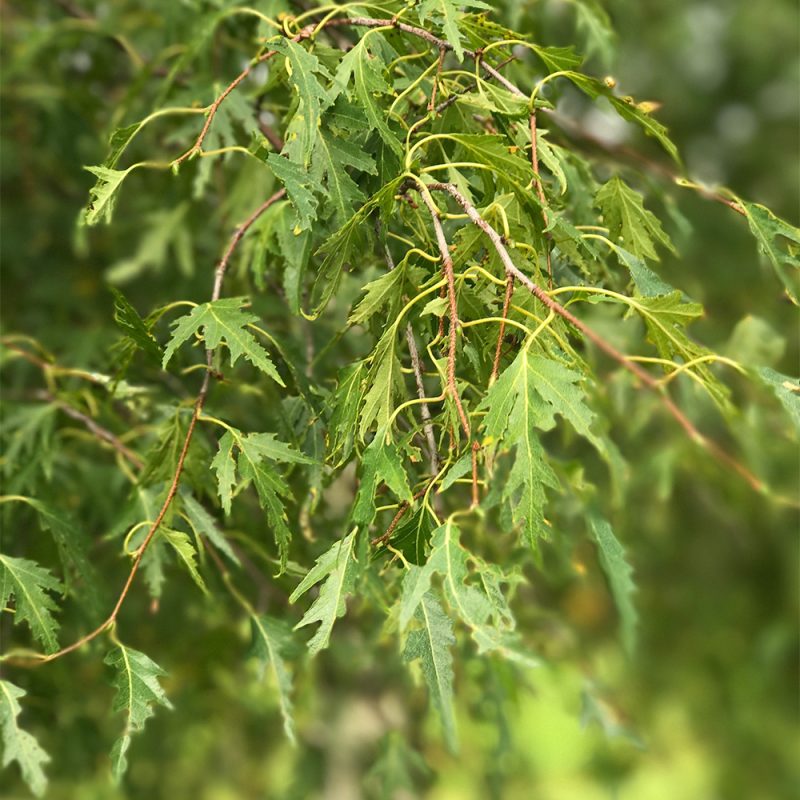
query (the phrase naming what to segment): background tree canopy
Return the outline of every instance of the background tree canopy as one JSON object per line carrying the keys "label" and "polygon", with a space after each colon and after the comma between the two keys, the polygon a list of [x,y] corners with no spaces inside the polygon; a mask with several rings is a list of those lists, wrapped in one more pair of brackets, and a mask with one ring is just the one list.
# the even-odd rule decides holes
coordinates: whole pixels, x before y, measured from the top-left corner
{"label": "background tree canopy", "polygon": [[542,0],[492,3],[433,0],[324,5],[298,2],[33,0],[3,6],[2,238],[3,487],[0,508],[0,743],[3,796],[70,798],[637,798],[788,797],[797,783],[797,439],[799,422],[797,318],[798,219],[798,10],[792,2]]}

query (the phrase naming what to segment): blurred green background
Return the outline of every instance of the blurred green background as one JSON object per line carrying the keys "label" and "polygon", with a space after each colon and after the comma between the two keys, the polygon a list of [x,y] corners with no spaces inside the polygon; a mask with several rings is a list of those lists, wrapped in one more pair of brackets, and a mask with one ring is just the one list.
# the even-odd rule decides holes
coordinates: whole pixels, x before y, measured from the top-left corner
{"label": "blurred green background", "polygon": [[[642,637],[636,659],[625,660],[613,636],[614,616],[602,576],[586,569],[543,590],[570,626],[553,625],[553,636],[540,644],[550,662],[521,685],[499,667],[465,663],[458,698],[464,752],[454,759],[438,743],[435,719],[424,720],[424,696],[412,708],[376,663],[382,653],[355,628],[342,626],[343,645],[326,653],[301,678],[303,747],[293,750],[283,738],[274,695],[243,663],[232,669],[228,651],[241,649],[248,630],[232,628],[229,608],[181,608],[167,597],[153,629],[144,626],[136,643],[170,669],[167,689],[176,711],[158,714],[132,746],[133,765],[124,791],[110,788],[104,754],[117,726],[108,716],[109,696],[81,690],[107,680],[99,660],[75,659],[19,678],[30,692],[25,712],[32,728],[57,758],[49,796],[56,798],[323,798],[391,797],[386,786],[405,785],[396,798],[555,800],[753,800],[796,797],[800,782],[798,726],[798,521],[795,513],[774,506],[705,462],[694,473],[653,488],[657,465],[634,474],[625,529],[619,531],[636,570]],[[112,313],[103,270],[134,252],[140,231],[123,210],[113,227],[76,235],[75,223],[92,179],[80,166],[104,160],[107,130],[132,119],[113,116],[125,107],[130,68],[120,44],[98,32],[122,29],[144,54],[182,37],[181,21],[191,2],[46,2],[26,0],[2,4],[2,330],[29,333],[74,363],[95,363],[106,348]],[[619,56],[610,64],[596,51],[588,69],[615,76],[624,92],[663,104],[658,114],[682,150],[691,177],[724,184],[797,223],[800,168],[800,18],[795,0],[608,0]],[[692,225],[680,245],[681,258],[665,257],[661,275],[708,307],[696,335],[725,352],[734,328],[751,313],[763,319],[736,329],[761,360],[788,374],[798,374],[797,320],[773,276],[760,264],[744,222],[728,209],[675,187],[676,210]],[[572,12],[567,2],[505,3],[511,24],[550,43],[573,42]],[[797,488],[796,444],[741,439],[734,445],[792,492]],[[207,631],[193,662],[171,670],[169,625],[180,632],[202,613]],[[583,127],[616,147],[628,136],[596,109],[575,106]],[[212,230],[198,240],[197,261],[212,263],[221,232]],[[194,278],[158,276],[161,297],[180,285],[182,297]],[[0,774],[0,795],[25,796],[12,770]],[[146,598],[131,604],[146,619]],[[131,284],[132,298],[147,288]],[[45,698],[60,697],[56,710]]]}

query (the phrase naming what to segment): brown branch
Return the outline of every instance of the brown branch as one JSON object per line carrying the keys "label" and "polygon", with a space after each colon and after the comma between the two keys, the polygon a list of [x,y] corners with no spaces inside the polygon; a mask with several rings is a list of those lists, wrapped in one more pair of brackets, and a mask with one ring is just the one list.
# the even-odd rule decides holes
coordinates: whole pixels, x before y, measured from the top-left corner
{"label": "brown branch", "polygon": [[701,433],[667,394],[663,393],[660,383],[638,364],[629,359],[537,285],[514,264],[498,232],[485,220],[481,217],[477,210],[460,192],[454,185],[446,183],[431,183],[427,188],[449,193],[464,210],[472,221],[489,237],[501,260],[508,276],[513,276],[550,310],[564,319],[601,350],[635,376],[645,385],[656,393],[660,401],[690,438],[739,475],[756,491],[765,491],[765,485],[743,465],[714,442]]}
{"label": "brown branch", "polygon": [[115,450],[137,468],[141,469],[144,463],[141,457],[129,448],[113,433],[99,424],[92,418],[47,392],[43,392],[42,397],[55,405],[68,416],[77,421],[81,422],[94,436],[110,445]]}
{"label": "brown branch", "polygon": [[[177,492],[187,456],[197,422],[205,404],[210,385],[212,370],[213,351],[209,349],[206,353],[207,369],[195,401],[192,415],[167,495],[156,518],[151,525],[143,541],[137,549],[132,566],[114,607],[108,618],[95,629],[71,644],[54,653],[36,658],[36,663],[46,663],[74,651],[95,638],[114,624],[127,597],[146,551],[158,530]],[[266,210],[285,195],[285,190],[280,190],[274,194],[257,209],[246,221],[236,228],[226,249],[215,270],[211,301],[219,300],[223,280],[231,257],[238,244],[247,231]]]}
{"label": "brown branch", "polygon": [[489,382],[490,387],[494,382],[498,374],[502,348],[502,344],[504,339],[506,323],[505,322],[508,316],[510,304],[514,289],[514,275],[507,275],[506,280],[506,287],[502,311],[502,320],[500,324],[495,354]]}
{"label": "brown branch", "polygon": [[[549,224],[547,212],[547,201],[545,196],[540,174],[538,154],[537,129],[537,123],[536,110],[532,108],[529,120],[529,124],[531,139],[531,162],[537,194],[539,200],[542,207],[542,217],[546,229]],[[546,250],[546,258],[549,286],[552,290],[553,286],[553,280],[551,254],[551,249],[548,242],[545,246]],[[549,234],[545,234],[546,237],[549,241]]]}
{"label": "brown branch", "polygon": [[[463,407],[457,386],[455,371],[456,367],[457,333],[459,324],[453,262],[449,250],[437,209],[427,193],[420,194],[430,212],[442,260],[444,274],[446,279],[449,310],[449,339],[447,369],[447,391],[453,397],[463,431],[468,440],[473,437],[468,417]],[[472,505],[476,506],[479,502],[477,462],[477,452],[480,448],[478,441],[472,441]]]}
{"label": "brown branch", "polygon": [[457,336],[459,321],[458,316],[453,263],[439,216],[438,211],[427,194],[423,193],[420,195],[430,211],[442,261],[442,267],[446,283],[449,312],[449,339],[447,369],[447,391],[452,396],[455,403],[462,428],[467,438],[471,438],[471,430],[468,418],[462,405],[457,386],[455,373],[457,344]]}
{"label": "brown branch", "polygon": [[[402,501],[395,515],[387,529],[382,535],[374,538],[369,542],[372,547],[383,545],[390,538],[403,516],[412,504],[407,501]],[[413,500],[415,501],[424,495],[428,490],[428,486],[413,494]]]}
{"label": "brown branch", "polygon": [[[428,444],[431,472],[434,476],[439,470],[439,460],[436,440],[431,422],[432,419],[427,401],[423,378],[422,364],[412,325],[409,321],[406,326],[405,333],[417,389],[417,393],[420,400],[420,412],[423,422],[423,430]],[[395,269],[395,263],[388,246],[384,241],[384,255],[389,271]],[[376,232],[380,234],[381,225],[380,220],[376,219]]]}

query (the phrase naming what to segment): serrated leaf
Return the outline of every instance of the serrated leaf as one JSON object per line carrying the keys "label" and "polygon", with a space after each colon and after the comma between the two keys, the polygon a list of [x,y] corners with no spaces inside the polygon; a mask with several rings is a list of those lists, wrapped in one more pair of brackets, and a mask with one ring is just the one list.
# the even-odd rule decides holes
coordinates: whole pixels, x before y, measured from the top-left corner
{"label": "serrated leaf", "polygon": [[448,133],[447,138],[457,143],[460,147],[459,158],[469,161],[476,161],[488,166],[497,173],[513,181],[525,185],[532,175],[531,165],[503,135]]}
{"label": "serrated leaf", "polygon": [[27,694],[24,690],[7,681],[0,679],[0,733],[2,737],[3,751],[2,766],[7,768],[14,760],[18,763],[23,779],[35,796],[42,797],[47,787],[47,778],[42,767],[52,760],[42,748],[34,736],[20,727],[18,721],[21,710],[18,700]]}
{"label": "serrated leaf", "polygon": [[277,690],[284,730],[288,739],[295,745],[296,741],[294,729],[293,708],[291,699],[292,689],[292,679],[285,660],[294,649],[291,628],[286,622],[266,615],[251,615],[252,645],[249,655],[260,660],[262,676],[268,667],[273,676],[275,686]]}
{"label": "serrated leaf", "polygon": [[539,57],[545,65],[550,73],[571,69],[573,67],[578,66],[582,63],[583,59],[580,55],[576,53],[574,47],[570,46],[566,47],[544,47],[536,45],[532,45],[532,49]]}
{"label": "serrated leaf", "polygon": [[378,103],[376,97],[390,92],[390,88],[383,75],[384,65],[383,61],[368,49],[369,38],[364,35],[342,59],[335,75],[335,91],[340,92],[348,88],[352,77],[353,83],[353,91],[351,95],[360,103],[372,129],[376,131],[389,148],[398,156],[402,156],[403,148],[397,137],[389,128],[384,111]]}
{"label": "serrated leaf", "polygon": [[297,233],[311,227],[316,218],[318,201],[313,189],[313,180],[309,173],[301,166],[280,155],[271,152],[267,158],[267,164],[285,188],[290,202],[296,211],[298,221],[297,226]]}
{"label": "serrated leaf", "polygon": [[624,647],[629,654],[633,653],[636,641],[636,629],[638,622],[638,615],[632,599],[636,589],[632,577],[633,570],[626,560],[624,549],[614,534],[610,524],[600,517],[592,516],[590,520],[593,536],[598,546],[600,561],[609,583],[610,589],[619,613],[622,639]]}
{"label": "serrated leaf", "polygon": [[604,67],[610,68],[614,60],[616,38],[608,15],[599,3],[594,0],[573,0],[573,5],[576,10],[576,20],[578,33],[583,35],[585,42],[584,49],[587,55],[596,55]]}
{"label": "serrated leaf", "polygon": [[225,513],[230,513],[234,487],[241,481],[242,485],[252,482],[256,489],[261,507],[265,512],[278,548],[281,572],[285,569],[291,537],[284,505],[285,500],[290,494],[288,485],[272,462],[313,464],[312,460],[289,445],[276,439],[275,434],[269,433],[242,434],[239,430],[231,429],[220,439],[219,449],[210,466],[217,474],[219,496]]}
{"label": "serrated leaf", "polygon": [[127,299],[117,288],[110,288],[114,298],[114,320],[124,333],[137,347],[141,349],[156,363],[160,363],[163,355],[161,347],[158,343],[147,325]]}
{"label": "serrated leaf", "polygon": [[750,229],[757,241],[759,250],[767,259],[783,284],[787,295],[795,305],[800,305],[800,241],[800,229],[775,216],[771,211],[762,205],[739,200],[740,204],[745,211]]}
{"label": "serrated leaf", "polygon": [[348,325],[365,324],[385,306],[401,298],[405,279],[405,271],[398,267],[386,273],[379,278],[364,285],[362,289],[364,295],[348,317]]}
{"label": "serrated leaf", "polygon": [[655,245],[659,243],[674,251],[674,247],[657,217],[644,207],[642,196],[629,187],[620,178],[615,176],[600,188],[595,197],[595,204],[602,212],[604,221],[609,229],[609,238],[616,243],[620,243],[635,256],[659,260]]}
{"label": "serrated leaf", "polygon": [[330,399],[331,414],[326,431],[326,459],[336,468],[347,461],[352,453],[357,431],[358,416],[364,389],[363,383],[367,373],[365,361],[362,360],[342,369],[339,374],[337,386]]}
{"label": "serrated leaf", "polygon": [[128,769],[127,752],[130,746],[132,735],[143,730],[146,721],[154,715],[154,705],[161,705],[171,710],[172,706],[157,679],[166,674],[148,655],[119,644],[105,656],[104,663],[116,670],[112,685],[117,689],[112,706],[112,712],[125,711],[125,723],[121,737],[116,741],[111,751],[112,773],[117,783]]}
{"label": "serrated leaf", "polygon": [[380,209],[382,217],[387,214],[386,210],[393,202],[395,192],[403,177],[399,176],[385,185],[366,202],[340,229],[326,239],[317,252],[325,257],[319,268],[312,292],[312,312],[305,316],[314,320],[326,306],[338,289],[345,266],[353,259],[357,257],[360,263],[364,257],[365,230],[369,229],[368,223],[369,217],[374,210]]}
{"label": "serrated leaf", "polygon": [[72,575],[80,580],[80,598],[86,600],[88,607],[97,612],[100,608],[99,577],[87,555],[90,543],[85,533],[69,518],[49,505],[34,498],[26,498],[25,502],[37,511],[42,528],[51,532],[56,545],[65,574],[65,583],[67,591],[71,588],[70,582]]}
{"label": "serrated leaf", "polygon": [[242,298],[225,298],[196,306],[191,312],[172,323],[173,333],[162,358],[162,368],[166,368],[172,356],[179,346],[194,336],[200,336],[204,341],[208,349],[214,350],[224,343],[229,350],[231,367],[242,356],[281,386],[285,385],[266,351],[246,326],[260,320],[255,314],[244,311],[243,306],[246,301]]}
{"label": "serrated leaf", "polygon": [[[297,133],[301,164],[306,167],[310,164],[312,154],[317,140],[322,114],[331,102],[331,98],[316,76],[320,74],[328,79],[330,76],[317,57],[302,46],[290,39],[272,39],[267,46],[285,55],[289,82],[297,92],[300,100],[299,106],[292,119],[292,127]],[[293,145],[287,136],[287,149]]]}
{"label": "serrated leaf", "polygon": [[403,653],[403,657],[406,662],[420,660],[423,675],[429,690],[434,705],[440,716],[447,746],[454,752],[458,749],[457,729],[453,704],[453,662],[451,648],[456,643],[451,621],[431,592],[427,592],[420,600],[415,616],[421,627],[411,631],[408,635]]}
{"label": "serrated leaf", "polygon": [[675,291],[669,294],[651,297],[638,297],[630,304],[644,318],[648,331],[648,337],[656,346],[661,356],[667,358],[678,354],[686,360],[690,360],[709,351],[690,340],[685,331],[686,325],[703,315],[703,309],[700,304],[692,302],[684,302],[681,292]]}
{"label": "serrated leaf", "polygon": [[427,19],[431,19],[442,27],[444,37],[452,46],[459,61],[463,61],[464,52],[458,23],[462,16],[464,8],[470,8],[492,10],[491,6],[479,0],[421,0],[417,6],[420,22],[424,24]]}
{"label": "serrated leaf", "polygon": [[340,225],[346,223],[353,213],[353,208],[365,200],[364,194],[358,185],[348,173],[344,167],[352,167],[370,174],[376,174],[375,161],[353,142],[343,139],[337,139],[322,131],[318,136],[314,152],[313,172],[321,181],[324,176],[328,202],[333,210],[335,222]]}
{"label": "serrated leaf", "polygon": [[357,530],[354,530],[343,539],[338,541],[327,551],[318,558],[315,564],[289,598],[290,603],[294,603],[313,586],[324,580],[317,598],[294,629],[319,622],[320,626],[308,644],[309,651],[312,656],[328,646],[332,629],[336,619],[342,617],[346,610],[346,598],[353,590],[359,569],[355,554]]}
{"label": "serrated leaf", "polygon": [[800,434],[800,380],[781,374],[770,368],[760,368],[758,372],[763,381],[774,393],[785,409],[797,433]]}
{"label": "serrated leaf", "polygon": [[522,524],[526,540],[532,545],[540,538],[547,538],[550,533],[543,514],[546,501],[546,488],[559,488],[557,478],[548,464],[535,428],[542,424],[542,401],[537,391],[531,357],[524,348],[508,368],[503,371],[487,393],[479,408],[487,411],[484,421],[485,441],[487,445],[505,449],[516,448],[511,470],[503,487],[503,496],[511,501],[514,524]]}
{"label": "serrated leaf", "polygon": [[183,506],[190,523],[195,533],[206,537],[212,545],[229,559],[234,565],[240,566],[240,562],[214,518],[188,491],[182,491],[180,495]]}
{"label": "serrated leaf", "polygon": [[368,377],[368,389],[365,393],[359,428],[359,435],[363,441],[373,422],[377,421],[378,428],[386,428],[394,408],[395,397],[404,390],[400,363],[396,354],[397,334],[393,325],[389,327],[378,342],[371,358],[371,365]]}
{"label": "serrated leaf", "polygon": [[406,473],[402,466],[402,460],[394,443],[386,440],[386,429],[380,429],[363,453],[360,484],[353,511],[353,520],[358,524],[369,525],[374,517],[375,513],[374,494],[379,485],[383,482],[399,499],[411,503],[412,497]]}
{"label": "serrated leaf", "polygon": [[32,634],[43,646],[49,654],[59,649],[56,635],[58,624],[51,613],[59,609],[49,593],[60,593],[63,589],[61,582],[53,576],[51,572],[31,560],[8,556],[0,553],[0,607],[6,606],[10,598],[14,597],[15,605],[14,624],[27,622]]}
{"label": "serrated leaf", "polygon": [[87,225],[92,226],[102,221],[110,223],[113,217],[113,213],[117,199],[117,192],[125,178],[132,171],[133,167],[123,170],[112,169],[102,166],[85,166],[85,170],[95,175],[97,181],[90,191],[90,200],[83,214],[83,223]]}
{"label": "serrated leaf", "polygon": [[195,584],[207,595],[208,590],[197,566],[197,551],[189,536],[186,532],[168,528],[162,524],[158,530],[158,535],[169,544],[179,559],[185,566]]}

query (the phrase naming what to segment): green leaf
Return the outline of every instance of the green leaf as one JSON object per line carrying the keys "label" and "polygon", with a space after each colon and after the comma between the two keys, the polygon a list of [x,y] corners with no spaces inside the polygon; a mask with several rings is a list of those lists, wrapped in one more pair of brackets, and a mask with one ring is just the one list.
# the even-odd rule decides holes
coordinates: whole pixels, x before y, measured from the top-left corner
{"label": "green leaf", "polygon": [[[298,93],[300,104],[292,119],[293,135],[297,135],[302,165],[308,167],[317,139],[323,110],[332,102],[329,95],[316,76],[318,73],[329,79],[329,73],[321,64],[318,58],[301,45],[286,38],[269,40],[268,47],[286,55],[286,65],[290,83]],[[292,143],[287,136],[287,149],[291,148]]]}
{"label": "green leaf", "polygon": [[600,188],[595,197],[595,204],[602,212],[604,221],[609,229],[610,239],[621,244],[636,256],[658,260],[655,244],[660,243],[675,252],[670,240],[664,231],[658,218],[643,206],[643,197],[626,185],[620,178],[615,176]]}
{"label": "green leaf", "polygon": [[675,291],[667,295],[636,298],[631,302],[631,307],[640,313],[644,319],[648,330],[648,337],[656,346],[661,356],[668,359],[677,354],[688,361],[709,351],[690,340],[685,331],[686,325],[703,315],[703,309],[700,304],[692,302],[684,302],[681,292]]}
{"label": "green leaf", "polygon": [[83,168],[97,177],[97,181],[90,191],[90,200],[83,214],[83,223],[87,225],[92,226],[102,221],[111,223],[117,198],[117,192],[124,180],[134,167],[130,167],[125,170],[116,170],[101,166],[87,166]]}
{"label": "green leaf", "polygon": [[490,388],[479,408],[487,411],[484,421],[484,446],[496,449],[516,448],[511,470],[503,487],[503,496],[511,501],[513,522],[522,525],[525,538],[533,546],[538,538],[549,538],[549,529],[544,516],[547,487],[558,488],[558,480],[549,465],[535,429],[542,421],[542,402],[538,395],[532,361],[527,349],[523,349]]}
{"label": "green leaf", "polygon": [[[364,295],[348,318],[348,325],[364,324],[386,306],[391,306],[401,299],[406,275],[404,269],[399,266],[386,273],[379,278],[364,285],[362,290]],[[387,317],[394,316],[388,312]]]}
{"label": "green leaf", "polygon": [[111,287],[110,290],[114,297],[114,319],[117,324],[130,340],[156,363],[160,363],[163,356],[162,349],[146,324],[123,294],[115,288]]}
{"label": "green leaf", "polygon": [[357,530],[354,530],[343,539],[338,541],[327,551],[318,558],[315,564],[289,598],[289,603],[294,603],[313,586],[324,580],[317,598],[294,629],[319,622],[320,626],[308,644],[309,651],[312,656],[328,647],[333,626],[336,620],[345,614],[347,596],[353,591],[359,571],[359,565],[356,559],[355,549]]}
{"label": "green leaf", "polygon": [[337,386],[329,401],[331,413],[326,432],[327,453],[326,458],[332,466],[337,467],[346,462],[352,453],[357,431],[358,416],[364,391],[363,386],[367,371],[365,361],[361,360],[341,370]]}
{"label": "green leaf", "polygon": [[590,520],[593,536],[598,546],[600,561],[607,578],[620,617],[621,633],[624,646],[629,655],[633,653],[636,641],[636,629],[638,622],[638,615],[632,599],[636,588],[631,576],[633,571],[626,559],[624,549],[614,534],[612,528],[606,520],[596,516],[591,516]]}
{"label": "green leaf", "polygon": [[420,22],[424,24],[427,19],[431,19],[442,27],[444,38],[451,44],[459,61],[463,61],[464,52],[458,23],[463,13],[463,8],[471,8],[491,10],[491,6],[479,0],[421,0],[417,6]]}
{"label": "green leaf", "polygon": [[344,167],[351,167],[373,175],[377,172],[374,160],[352,141],[336,138],[327,132],[320,132],[316,142],[312,172],[320,181],[324,177],[328,196],[327,200],[333,210],[335,222],[340,225],[346,223],[352,215],[354,206],[363,203],[365,196],[361,189]]}
{"label": "green leaf", "polygon": [[394,326],[390,325],[380,339],[371,357],[371,365],[367,381],[368,389],[365,393],[359,428],[359,433],[362,441],[365,437],[375,420],[379,429],[388,427],[389,418],[393,412],[395,397],[403,391],[404,385],[400,363],[396,355],[397,333]]}
{"label": "green leaf", "polygon": [[258,659],[261,665],[261,675],[269,668],[272,674],[277,692],[283,723],[284,731],[288,739],[295,745],[296,741],[294,728],[293,707],[291,699],[292,689],[292,679],[285,660],[294,650],[291,628],[286,622],[266,615],[251,615],[252,645],[249,655]]}
{"label": "green leaf", "polygon": [[274,153],[270,153],[267,158],[267,164],[286,189],[287,195],[296,212],[298,221],[294,233],[298,235],[301,231],[311,227],[316,218],[318,201],[313,190],[313,180],[309,173],[302,167],[286,158]]}
{"label": "green leaf", "polygon": [[[279,554],[281,572],[285,569],[291,535],[283,502],[290,494],[288,485],[272,462],[312,464],[313,461],[287,444],[281,442],[271,433],[260,433],[244,434],[232,428],[220,439],[218,452],[211,463],[211,467],[217,474],[219,494],[224,511],[230,513],[233,490],[237,483],[237,469],[243,486],[252,481],[256,489],[261,507],[265,510],[269,524],[272,528]],[[234,455],[234,448],[239,455]]]}
{"label": "green leaf", "polygon": [[32,633],[49,654],[59,649],[56,635],[58,624],[51,614],[58,609],[49,592],[56,593],[63,591],[62,584],[50,572],[33,561],[0,554],[0,608],[6,606],[12,596],[15,601],[15,613],[13,617],[15,625],[26,621]]}
{"label": "green leaf", "polygon": [[759,250],[770,263],[784,286],[787,295],[795,305],[800,305],[800,266],[800,229],[775,216],[771,211],[762,205],[738,200],[739,204],[745,211],[750,229],[757,241]]}
{"label": "green leaf", "polygon": [[202,577],[199,572],[196,561],[197,551],[188,534],[182,531],[175,530],[162,525],[158,528],[158,535],[169,544],[179,559],[185,566],[194,582],[207,595],[208,590]]}
{"label": "green leaf", "polygon": [[111,751],[112,773],[116,781],[119,781],[127,770],[127,754],[133,734],[142,730],[147,720],[154,715],[153,705],[161,705],[169,709],[173,708],[157,679],[166,673],[145,654],[119,644],[105,656],[104,663],[116,670],[112,685],[117,689],[112,706],[113,711],[124,711],[125,721],[122,735],[115,743]]}
{"label": "green leaf", "polygon": [[448,133],[446,137],[460,145],[459,159],[478,162],[486,165],[499,174],[513,181],[524,185],[532,176],[532,170],[529,162],[521,156],[507,138],[499,135]]}
{"label": "green leaf", "polygon": [[14,760],[18,763],[23,779],[36,797],[42,797],[47,787],[47,779],[42,767],[51,760],[33,735],[19,727],[18,720],[21,710],[18,700],[27,694],[24,690],[9,682],[0,679],[0,735],[2,736],[3,750],[2,766],[7,768]]}
{"label": "green leaf", "polygon": [[764,382],[774,393],[785,409],[797,433],[800,434],[800,380],[781,374],[770,368],[762,368],[757,371]]}
{"label": "green leaf", "polygon": [[611,22],[604,8],[595,0],[571,0],[576,12],[577,31],[584,36],[585,44],[584,49],[588,56],[596,55],[603,66],[608,69],[614,63],[616,37],[611,26]]}
{"label": "green leaf", "polygon": [[451,648],[456,642],[451,621],[430,591],[423,595],[416,610],[415,617],[421,626],[409,633],[403,653],[404,660],[408,662],[420,660],[423,675],[429,690],[433,703],[441,718],[446,743],[452,752],[456,752],[458,748],[457,730],[453,702],[453,662]]}
{"label": "green leaf", "polygon": [[242,310],[246,300],[242,298],[226,298],[197,305],[191,312],[172,323],[173,330],[171,338],[163,354],[162,369],[166,367],[177,348],[195,335],[203,339],[208,349],[214,350],[224,342],[230,354],[230,361],[232,368],[241,355],[248,361],[270,377],[281,386],[285,385],[269,356],[251,331],[246,329],[247,325],[260,321],[256,315]]}
{"label": "green leaf", "polygon": [[327,305],[338,289],[345,266],[352,260],[363,261],[364,253],[365,230],[369,229],[369,217],[375,209],[380,209],[382,215],[388,215],[388,210],[394,202],[394,195],[402,180],[401,175],[385,185],[366,202],[340,229],[326,239],[317,253],[325,255],[312,291],[313,308],[311,314],[305,315],[310,319],[315,319]]}
{"label": "green leaf", "polygon": [[550,73],[571,69],[572,67],[579,66],[582,62],[582,57],[576,53],[574,47],[544,47],[532,44],[532,48],[545,65]]}
{"label": "green leaf", "polygon": [[369,36],[363,36],[356,44],[342,59],[336,73],[334,82],[337,93],[347,89],[352,77],[353,81],[353,91],[351,95],[359,102],[372,129],[376,131],[389,148],[398,156],[402,156],[403,148],[397,137],[389,128],[384,111],[378,103],[376,97],[390,92],[390,88],[384,77],[383,72],[385,66],[381,59],[368,49]]}
{"label": "green leaf", "polygon": [[100,609],[100,581],[95,569],[87,556],[90,546],[90,542],[86,534],[69,518],[49,505],[34,498],[26,498],[25,502],[37,511],[42,528],[51,532],[64,568],[66,589],[71,589],[70,580],[73,575],[80,581],[79,591],[73,593],[79,597],[86,600],[89,607],[96,612]]}
{"label": "green leaf", "polygon": [[195,534],[205,536],[213,546],[228,558],[235,565],[240,566],[240,562],[214,518],[188,491],[182,491],[180,495],[183,506]]}

